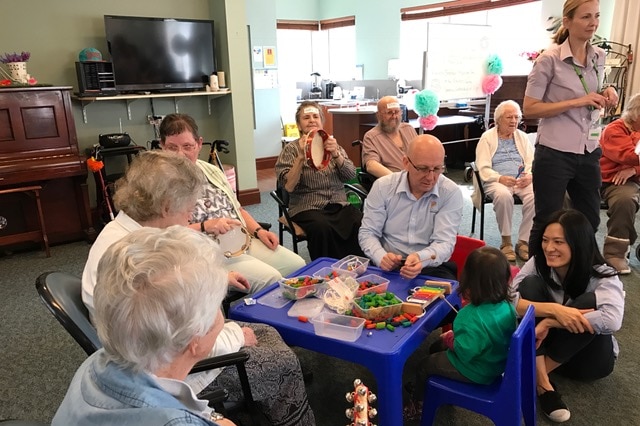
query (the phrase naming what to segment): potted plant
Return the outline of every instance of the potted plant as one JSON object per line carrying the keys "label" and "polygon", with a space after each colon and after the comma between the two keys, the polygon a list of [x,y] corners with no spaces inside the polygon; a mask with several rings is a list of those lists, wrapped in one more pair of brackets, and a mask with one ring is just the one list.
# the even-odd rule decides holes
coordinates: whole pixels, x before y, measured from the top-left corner
{"label": "potted plant", "polygon": [[19,53],[14,52],[12,53],[5,53],[0,56],[0,62],[6,65],[9,71],[8,75],[4,72],[5,76],[10,80],[16,83],[29,84],[33,84],[30,82],[31,78],[27,73],[26,63],[30,57],[30,52],[23,52]]}

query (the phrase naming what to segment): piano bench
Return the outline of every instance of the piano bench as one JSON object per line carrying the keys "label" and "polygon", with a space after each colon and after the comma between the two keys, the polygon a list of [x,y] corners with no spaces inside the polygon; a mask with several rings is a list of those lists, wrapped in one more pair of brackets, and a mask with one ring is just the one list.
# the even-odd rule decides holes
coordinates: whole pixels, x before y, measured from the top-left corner
{"label": "piano bench", "polygon": [[24,193],[28,195],[32,192],[35,198],[40,229],[36,231],[28,231],[3,237],[0,237],[0,245],[7,244],[12,244],[20,242],[41,240],[44,246],[46,257],[50,257],[50,252],[47,233],[46,232],[45,225],[40,196],[41,186],[37,185],[29,186],[5,189],[0,189],[0,195],[15,193]]}

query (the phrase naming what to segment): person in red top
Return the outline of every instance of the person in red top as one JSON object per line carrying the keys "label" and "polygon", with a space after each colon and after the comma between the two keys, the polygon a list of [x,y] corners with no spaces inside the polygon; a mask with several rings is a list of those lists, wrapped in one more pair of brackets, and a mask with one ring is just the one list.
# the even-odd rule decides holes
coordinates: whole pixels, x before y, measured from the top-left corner
{"label": "person in red top", "polygon": [[600,141],[602,152],[600,163],[602,178],[601,196],[608,204],[608,210],[607,235],[604,242],[603,253],[606,260],[621,274],[629,274],[631,270],[626,256],[630,246],[637,240],[637,233],[634,225],[635,215],[640,205],[640,164],[638,152],[635,148],[640,140],[640,92],[629,99],[620,118],[612,122],[605,128]]}

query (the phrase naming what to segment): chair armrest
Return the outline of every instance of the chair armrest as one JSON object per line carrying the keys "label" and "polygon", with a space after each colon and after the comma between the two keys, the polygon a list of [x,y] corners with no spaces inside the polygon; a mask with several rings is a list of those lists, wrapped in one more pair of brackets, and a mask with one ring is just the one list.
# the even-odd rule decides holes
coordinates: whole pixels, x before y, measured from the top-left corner
{"label": "chair armrest", "polygon": [[470,167],[472,168],[474,175],[474,179],[475,177],[481,195],[481,199],[483,203],[484,202],[486,195],[484,190],[482,181],[480,177],[479,170],[475,162],[470,162]]}
{"label": "chair armrest", "polygon": [[352,193],[356,195],[360,202],[360,210],[362,211],[364,208],[364,203],[368,193],[361,184],[344,183],[344,188],[348,195]]}
{"label": "chair armrest", "polygon": [[222,403],[227,401],[229,395],[228,391],[224,388],[220,387],[216,387],[214,388],[210,388],[206,391],[202,391],[198,396],[202,399],[208,401],[208,406],[212,407],[216,404]]}
{"label": "chair armrest", "polygon": [[279,206],[286,206],[286,205],[282,199],[278,194],[277,191],[274,190],[270,192],[270,196],[276,201]]}
{"label": "chair armrest", "polygon": [[[205,359],[199,362],[191,369],[190,373],[195,373],[232,365],[235,365],[241,385],[244,400],[242,405],[245,407],[245,412],[249,412],[254,424],[261,424],[259,421],[259,413],[253,398],[247,373],[245,363],[249,358],[249,354],[241,349],[240,351]],[[205,397],[209,402],[210,407],[214,406],[217,410],[222,411],[222,404],[228,396],[228,392],[223,388],[216,387],[211,390],[211,394],[207,393]]]}
{"label": "chair armrest", "polygon": [[295,233],[294,225],[292,220],[288,212],[288,203],[284,202],[284,197],[280,195],[282,193],[279,191],[284,191],[284,188],[279,190],[274,190],[270,192],[271,197],[277,202],[279,209],[279,213],[278,217],[284,216],[286,222],[286,226],[291,230],[291,232]]}
{"label": "chair armrest", "polygon": [[265,222],[261,222],[257,221],[258,225],[265,230],[269,231],[271,229],[272,225],[273,224]]}
{"label": "chair armrest", "polygon": [[249,357],[249,354],[241,350],[237,352],[232,353],[209,358],[200,361],[191,369],[190,373],[195,373],[228,366],[233,365],[244,364]]}
{"label": "chair armrest", "polygon": [[368,195],[368,191],[360,184],[349,183],[345,183],[344,188],[348,191],[355,193],[361,200],[362,201],[364,201]]}

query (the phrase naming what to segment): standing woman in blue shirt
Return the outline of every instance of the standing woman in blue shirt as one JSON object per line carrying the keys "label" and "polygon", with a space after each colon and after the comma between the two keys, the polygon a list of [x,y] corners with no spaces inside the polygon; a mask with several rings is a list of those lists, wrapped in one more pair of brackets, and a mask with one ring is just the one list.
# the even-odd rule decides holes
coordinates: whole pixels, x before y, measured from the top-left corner
{"label": "standing woman in blue shirt", "polygon": [[591,46],[590,41],[599,26],[599,0],[566,0],[563,7],[562,24],[552,39],[557,45],[547,50],[537,59],[529,76],[524,99],[524,113],[527,118],[540,118],[532,172],[535,197],[535,216],[530,238],[530,247],[536,247],[541,237],[541,227],[551,213],[563,207],[565,192],[569,194],[574,208],[584,213],[595,231],[600,223],[599,217],[601,177],[599,163],[601,152],[598,143],[601,131],[599,122],[602,108],[617,105],[618,95],[613,87],[603,88],[605,53],[602,49]]}

